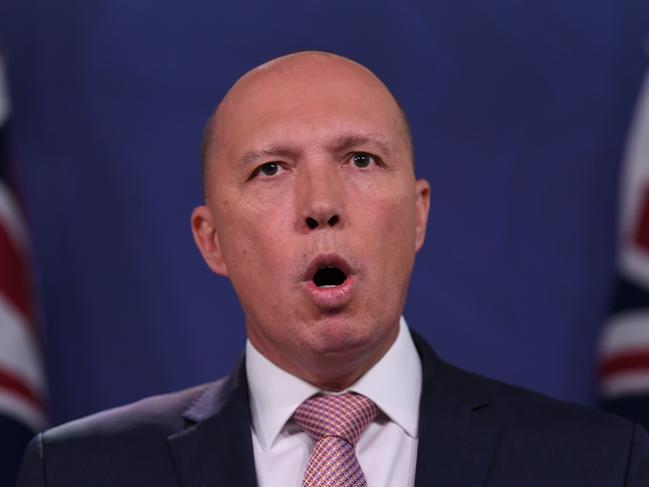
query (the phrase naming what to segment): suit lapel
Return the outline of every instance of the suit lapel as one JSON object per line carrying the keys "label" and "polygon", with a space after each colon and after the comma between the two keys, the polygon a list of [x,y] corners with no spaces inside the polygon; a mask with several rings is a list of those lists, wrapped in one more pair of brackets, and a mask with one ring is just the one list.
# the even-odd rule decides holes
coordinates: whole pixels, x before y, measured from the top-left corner
{"label": "suit lapel", "polygon": [[422,360],[423,372],[422,396],[420,405],[418,450],[415,483],[415,487],[438,486],[481,486],[485,484],[500,436],[502,427],[499,421],[492,419],[488,412],[490,408],[490,401],[469,387],[464,388],[461,377],[452,377],[456,370],[439,360],[423,339],[412,333]]}
{"label": "suit lapel", "polygon": [[231,376],[210,386],[183,415],[187,423],[187,429],[168,438],[175,462],[184,487],[248,486],[253,487],[257,485],[250,426],[247,380],[242,360]]}

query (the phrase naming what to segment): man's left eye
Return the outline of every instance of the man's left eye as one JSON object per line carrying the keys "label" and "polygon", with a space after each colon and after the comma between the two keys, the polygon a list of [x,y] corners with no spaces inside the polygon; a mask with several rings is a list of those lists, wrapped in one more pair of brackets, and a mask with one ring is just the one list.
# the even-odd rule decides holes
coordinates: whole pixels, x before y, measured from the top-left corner
{"label": "man's left eye", "polygon": [[372,163],[377,163],[376,158],[370,154],[366,153],[355,153],[352,157],[352,161],[356,167],[363,168],[368,167]]}

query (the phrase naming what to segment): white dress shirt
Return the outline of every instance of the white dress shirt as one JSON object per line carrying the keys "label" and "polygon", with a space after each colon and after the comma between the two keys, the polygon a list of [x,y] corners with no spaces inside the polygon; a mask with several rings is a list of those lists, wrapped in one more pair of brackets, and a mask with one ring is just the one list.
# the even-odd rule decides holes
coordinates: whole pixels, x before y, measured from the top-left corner
{"label": "white dress shirt", "polygon": [[[418,436],[418,422],[422,377],[421,363],[406,323],[402,316],[398,337],[383,357],[355,383],[346,390],[362,394],[373,400],[380,410],[379,414],[362,435],[356,447],[356,453],[369,487],[410,487],[414,485]],[[246,347],[246,369],[249,383],[253,449],[259,487],[300,487],[314,441],[290,419],[295,410],[302,402],[315,394],[323,391],[277,367],[257,351],[248,340]]]}

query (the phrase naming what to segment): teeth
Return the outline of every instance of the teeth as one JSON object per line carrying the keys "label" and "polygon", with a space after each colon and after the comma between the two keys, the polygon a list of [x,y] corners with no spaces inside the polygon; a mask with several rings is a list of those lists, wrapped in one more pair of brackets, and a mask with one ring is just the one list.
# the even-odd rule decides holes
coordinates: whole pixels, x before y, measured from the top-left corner
{"label": "teeth", "polygon": [[337,286],[335,285],[324,285],[319,287],[323,288],[332,288]]}

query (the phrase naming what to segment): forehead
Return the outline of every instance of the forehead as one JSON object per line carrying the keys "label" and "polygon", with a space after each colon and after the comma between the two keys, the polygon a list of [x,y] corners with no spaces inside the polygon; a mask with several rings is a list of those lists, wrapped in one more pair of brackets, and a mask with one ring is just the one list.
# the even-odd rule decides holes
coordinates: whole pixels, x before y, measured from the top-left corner
{"label": "forehead", "polygon": [[243,77],[227,95],[216,114],[216,137],[219,142],[219,151],[240,152],[271,142],[315,143],[329,141],[343,137],[371,134],[396,146],[406,143],[407,136],[399,107],[387,89],[371,72],[354,63],[327,59],[263,67]]}

